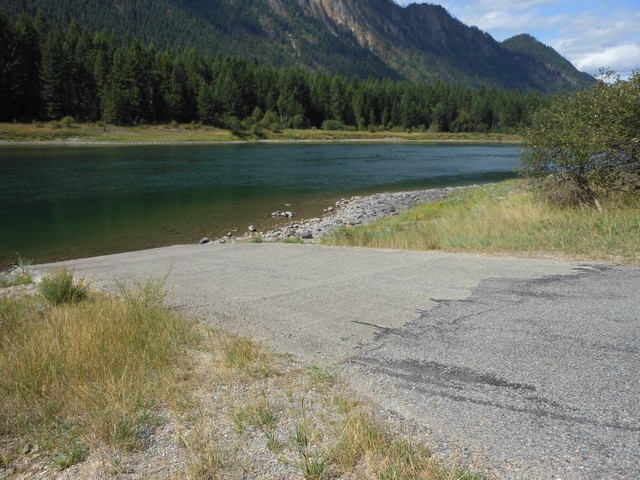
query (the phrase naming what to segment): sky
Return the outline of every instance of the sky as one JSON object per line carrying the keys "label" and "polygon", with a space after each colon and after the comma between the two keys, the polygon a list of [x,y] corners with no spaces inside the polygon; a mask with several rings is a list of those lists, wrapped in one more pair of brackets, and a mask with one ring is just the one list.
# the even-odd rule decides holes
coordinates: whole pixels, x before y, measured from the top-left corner
{"label": "sky", "polygon": [[516,34],[527,33],[553,48],[570,61],[580,70],[598,76],[600,68],[611,68],[624,78],[629,76],[632,70],[640,70],[640,0],[610,0],[604,1],[578,0],[431,0],[427,2],[411,0],[397,0],[398,4],[423,3],[440,4],[459,20],[470,26],[476,26],[500,42]]}

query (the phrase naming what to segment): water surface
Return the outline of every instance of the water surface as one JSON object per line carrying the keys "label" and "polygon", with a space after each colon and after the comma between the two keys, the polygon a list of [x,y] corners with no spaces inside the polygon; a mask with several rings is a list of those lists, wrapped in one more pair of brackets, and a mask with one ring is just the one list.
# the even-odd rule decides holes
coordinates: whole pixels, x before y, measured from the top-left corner
{"label": "water surface", "polygon": [[269,214],[275,210],[293,210],[299,218],[318,216],[339,198],[359,194],[482,183],[509,178],[517,162],[517,147],[509,145],[329,144],[259,145],[242,144],[238,145],[72,146],[0,146],[0,268],[14,262],[17,254],[37,262],[59,260],[198,241],[203,236],[220,236],[232,230],[242,235],[250,224],[265,228],[273,224]]}

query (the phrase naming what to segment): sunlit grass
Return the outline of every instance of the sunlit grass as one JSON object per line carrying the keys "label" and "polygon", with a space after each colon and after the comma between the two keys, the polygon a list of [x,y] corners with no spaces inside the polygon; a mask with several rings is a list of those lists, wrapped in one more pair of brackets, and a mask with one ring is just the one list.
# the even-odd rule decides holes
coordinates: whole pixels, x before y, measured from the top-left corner
{"label": "sunlit grass", "polygon": [[461,251],[498,254],[535,255],[629,263],[640,263],[640,197],[615,196],[605,201],[602,214],[590,206],[560,207],[527,190],[522,181],[511,181],[464,192],[454,199],[424,205],[399,216],[385,219],[374,224],[352,228],[342,228],[324,240],[325,244],[399,249]]}
{"label": "sunlit grass", "polygon": [[0,432],[3,436],[20,437],[46,447],[64,468],[80,460],[88,446],[100,442],[123,448],[135,448],[139,443],[140,428],[155,418],[152,413],[171,395],[173,375],[181,357],[181,352],[193,337],[191,323],[157,304],[141,301],[137,297],[126,301],[95,295],[88,301],[48,304],[38,297],[1,301],[0,306],[0,404]]}
{"label": "sunlit grass", "polygon": [[349,140],[449,142],[453,141],[474,142],[519,142],[521,137],[513,134],[473,133],[394,132],[384,131],[377,132],[336,130],[331,131],[312,129],[301,130],[287,129],[275,132],[263,129],[259,134],[248,132],[235,134],[228,130],[197,124],[140,125],[127,127],[110,125],[100,123],[79,123],[66,126],[59,121],[28,124],[0,123],[0,141],[17,142],[64,142],[127,143],[158,143],[223,142],[244,140],[307,141],[334,141]]}
{"label": "sunlit grass", "polygon": [[80,302],[54,304],[39,296],[0,301],[0,462],[0,468],[11,468],[25,452],[24,445],[37,445],[48,461],[47,467],[62,470],[91,458],[97,450],[104,457],[104,470],[95,471],[96,476],[110,478],[117,472],[108,465],[123,465],[141,454],[145,464],[164,461],[153,451],[144,451],[150,438],[141,436],[164,422],[172,421],[174,440],[185,463],[183,474],[192,478],[263,478],[273,463],[296,478],[317,479],[332,478],[429,479],[474,478],[474,474],[434,458],[427,447],[384,422],[375,407],[357,398],[340,371],[317,365],[306,366],[253,341],[219,329],[193,322],[162,306],[164,295],[161,281],[150,281],[132,286],[121,286],[119,298],[92,293]]}
{"label": "sunlit grass", "polygon": [[68,127],[63,126],[58,122],[43,122],[34,124],[22,124],[0,123],[0,140],[15,142],[31,142],[35,141],[50,142],[143,143],[168,143],[215,142],[236,141],[241,139],[234,135],[230,131],[196,124],[172,125],[146,125],[127,127],[108,125],[97,123],[74,124]]}

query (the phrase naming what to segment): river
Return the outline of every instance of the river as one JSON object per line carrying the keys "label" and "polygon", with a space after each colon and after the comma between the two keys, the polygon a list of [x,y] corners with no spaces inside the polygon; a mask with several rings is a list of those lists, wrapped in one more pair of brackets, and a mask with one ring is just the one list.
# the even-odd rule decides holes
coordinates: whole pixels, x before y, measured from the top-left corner
{"label": "river", "polygon": [[397,191],[492,182],[513,177],[518,160],[518,147],[513,145],[400,144],[266,144],[111,146],[0,146],[0,269],[14,262],[18,255],[38,263],[186,243],[194,243],[204,236],[217,237],[230,231],[242,235],[250,224],[264,229],[274,225],[269,213],[276,210],[292,210],[299,219],[320,216],[323,209],[343,197],[387,191]]}

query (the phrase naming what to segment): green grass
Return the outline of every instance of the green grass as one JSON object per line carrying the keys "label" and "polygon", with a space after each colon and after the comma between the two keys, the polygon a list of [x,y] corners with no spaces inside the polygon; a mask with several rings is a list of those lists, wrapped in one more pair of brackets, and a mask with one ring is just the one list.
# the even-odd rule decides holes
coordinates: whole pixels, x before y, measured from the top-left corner
{"label": "green grass", "polygon": [[590,206],[563,207],[552,204],[537,194],[528,190],[523,181],[507,181],[499,184],[468,190],[449,200],[420,206],[409,212],[369,225],[340,229],[324,240],[324,244],[400,249],[456,251],[581,259],[621,263],[640,263],[640,197],[618,195],[605,200],[602,214]]}
{"label": "green grass", "polygon": [[304,130],[287,129],[276,132],[265,130],[260,133],[259,137],[251,133],[235,135],[231,131],[198,124],[143,125],[127,127],[108,125],[101,123],[74,123],[54,121],[29,124],[0,123],[0,141],[15,142],[45,142],[136,143],[189,143],[193,142],[214,143],[220,142],[268,140],[277,141],[347,141],[351,140],[370,141],[409,141],[442,142],[460,141],[465,142],[520,142],[520,137],[512,134],[474,133],[391,132],[347,131],[342,130],[332,131],[312,129]]}

